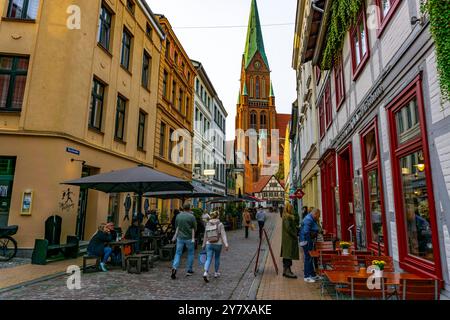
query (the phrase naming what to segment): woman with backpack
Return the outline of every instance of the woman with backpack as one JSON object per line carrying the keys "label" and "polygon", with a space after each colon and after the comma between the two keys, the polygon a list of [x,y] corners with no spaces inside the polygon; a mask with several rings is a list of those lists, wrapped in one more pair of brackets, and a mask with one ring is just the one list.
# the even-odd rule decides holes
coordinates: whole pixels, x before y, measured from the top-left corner
{"label": "woman with backpack", "polygon": [[204,268],[204,272],[203,277],[205,282],[209,282],[208,276],[208,272],[214,255],[215,263],[215,270],[214,277],[216,278],[220,276],[219,270],[220,264],[220,257],[223,245],[225,246],[225,250],[228,251],[229,248],[225,231],[224,225],[220,222],[219,218],[219,214],[216,210],[210,214],[210,219],[206,225],[205,230],[202,248],[205,249],[206,247],[207,257]]}

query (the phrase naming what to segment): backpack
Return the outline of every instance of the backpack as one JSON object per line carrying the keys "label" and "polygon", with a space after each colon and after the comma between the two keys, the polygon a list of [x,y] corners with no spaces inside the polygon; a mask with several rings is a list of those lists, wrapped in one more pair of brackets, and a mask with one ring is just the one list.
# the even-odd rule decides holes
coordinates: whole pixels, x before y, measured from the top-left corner
{"label": "backpack", "polygon": [[205,229],[206,236],[206,240],[210,243],[215,243],[219,241],[220,239],[219,223],[208,223]]}

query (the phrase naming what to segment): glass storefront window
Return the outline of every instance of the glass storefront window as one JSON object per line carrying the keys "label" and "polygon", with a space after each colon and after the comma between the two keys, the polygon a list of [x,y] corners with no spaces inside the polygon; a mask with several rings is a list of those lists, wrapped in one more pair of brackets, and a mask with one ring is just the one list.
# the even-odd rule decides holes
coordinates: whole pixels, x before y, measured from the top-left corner
{"label": "glass storefront window", "polygon": [[415,256],[434,262],[434,252],[432,242],[432,233],[428,197],[428,190],[426,180],[425,164],[422,151],[418,151],[401,158],[400,157],[401,178],[402,184],[404,213],[406,221],[406,232],[408,253]]}
{"label": "glass storefront window", "polygon": [[420,120],[418,113],[418,108],[417,99],[415,98],[399,110],[395,115],[396,122],[397,126],[397,143],[400,145],[417,137],[421,135]]}
{"label": "glass storefront window", "polygon": [[372,231],[372,241],[375,242],[381,241],[379,242],[384,245],[383,229],[383,225],[382,212],[380,191],[378,175],[378,170],[376,169],[367,173],[368,185],[368,191],[370,211],[370,216]]}
{"label": "glass storefront window", "polygon": [[367,134],[364,138],[365,147],[366,159],[366,163],[370,163],[377,158],[377,151],[375,135],[375,131],[373,130]]}

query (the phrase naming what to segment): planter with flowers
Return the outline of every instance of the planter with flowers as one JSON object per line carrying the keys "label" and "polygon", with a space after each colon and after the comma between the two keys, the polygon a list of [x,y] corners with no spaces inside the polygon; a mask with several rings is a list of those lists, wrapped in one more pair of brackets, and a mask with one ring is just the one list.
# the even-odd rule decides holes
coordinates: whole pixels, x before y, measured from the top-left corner
{"label": "planter with flowers", "polygon": [[383,276],[383,272],[386,262],[382,260],[373,260],[372,263],[372,265],[378,267],[375,270],[375,277],[381,277]]}
{"label": "planter with flowers", "polygon": [[345,255],[349,255],[349,250],[351,246],[351,243],[349,242],[342,241],[339,243],[339,247],[340,246],[342,250],[342,254]]}

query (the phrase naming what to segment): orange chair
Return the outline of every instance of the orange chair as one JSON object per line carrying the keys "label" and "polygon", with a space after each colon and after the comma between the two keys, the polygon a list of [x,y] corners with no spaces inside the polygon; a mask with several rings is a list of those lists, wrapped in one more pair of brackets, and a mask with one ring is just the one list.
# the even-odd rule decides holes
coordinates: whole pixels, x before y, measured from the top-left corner
{"label": "orange chair", "polygon": [[402,300],[440,300],[440,294],[439,281],[435,279],[412,279],[408,280],[404,279],[400,284],[399,290],[400,296]]}

